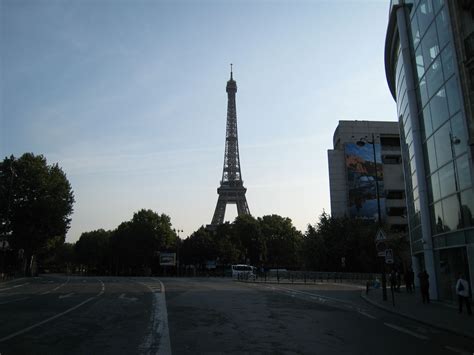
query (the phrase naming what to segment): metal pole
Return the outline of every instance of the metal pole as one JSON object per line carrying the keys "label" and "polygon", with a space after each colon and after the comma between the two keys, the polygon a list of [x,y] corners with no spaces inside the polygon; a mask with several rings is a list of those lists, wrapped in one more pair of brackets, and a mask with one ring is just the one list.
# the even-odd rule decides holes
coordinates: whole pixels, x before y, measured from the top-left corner
{"label": "metal pole", "polygon": [[[378,212],[377,221],[378,227],[381,228],[381,217],[380,198],[378,184],[377,161],[376,161],[375,138],[373,132],[371,135],[372,139],[371,142],[373,149],[374,168],[375,172],[375,179],[376,195]],[[382,295],[383,301],[387,300],[386,278],[385,267],[385,262],[383,258],[381,259],[382,279]]]}
{"label": "metal pole", "polygon": [[453,136],[451,132],[449,134],[451,153],[453,164],[453,168],[455,184],[456,195],[457,197],[459,208],[460,217],[462,225],[464,226],[464,220],[462,204],[460,195],[459,190],[458,174],[457,169],[455,158],[454,144],[460,144],[460,140],[454,136]]}

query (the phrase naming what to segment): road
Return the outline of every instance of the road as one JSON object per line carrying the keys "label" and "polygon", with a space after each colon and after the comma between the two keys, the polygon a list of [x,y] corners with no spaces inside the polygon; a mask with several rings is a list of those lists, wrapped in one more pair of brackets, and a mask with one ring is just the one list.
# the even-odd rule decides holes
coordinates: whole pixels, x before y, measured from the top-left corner
{"label": "road", "polygon": [[431,328],[370,306],[360,296],[361,290],[355,286],[326,283],[313,285],[285,285],[240,283],[226,279],[204,278],[145,278],[44,276],[36,278],[27,278],[0,284],[0,354],[9,354],[247,354],[468,354],[474,354],[474,340]]}

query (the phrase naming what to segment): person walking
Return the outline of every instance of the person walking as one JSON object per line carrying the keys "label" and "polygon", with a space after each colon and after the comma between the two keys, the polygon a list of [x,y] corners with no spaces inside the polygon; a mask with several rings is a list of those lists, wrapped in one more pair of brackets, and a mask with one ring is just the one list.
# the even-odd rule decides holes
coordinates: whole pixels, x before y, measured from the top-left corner
{"label": "person walking", "polygon": [[458,279],[456,285],[456,292],[458,296],[459,302],[459,313],[463,313],[462,312],[463,303],[466,303],[467,313],[472,316],[472,312],[470,304],[469,295],[469,284],[462,273],[458,273]]}
{"label": "person walking", "polygon": [[422,302],[425,303],[430,303],[429,294],[429,275],[426,271],[426,270],[421,271],[418,275],[420,282],[420,288],[422,296]]}
{"label": "person walking", "polygon": [[413,291],[412,285],[414,280],[413,279],[413,272],[411,268],[405,272],[404,276],[406,287],[406,292],[408,293],[412,293]]}

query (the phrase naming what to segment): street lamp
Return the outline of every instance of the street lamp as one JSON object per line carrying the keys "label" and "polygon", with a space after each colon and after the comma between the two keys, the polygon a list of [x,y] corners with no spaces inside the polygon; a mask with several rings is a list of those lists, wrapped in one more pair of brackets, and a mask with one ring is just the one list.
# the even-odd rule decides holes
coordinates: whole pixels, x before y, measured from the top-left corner
{"label": "street lamp", "polygon": [[182,234],[183,230],[181,229],[174,229],[175,233],[177,234],[178,238],[176,245],[176,269],[177,275],[179,278],[179,249],[180,239],[179,235],[180,231]]}
{"label": "street lamp", "polygon": [[455,156],[454,146],[460,144],[461,140],[450,132],[449,134],[450,142],[451,153],[453,165],[453,169],[455,184],[456,195],[458,200],[460,217],[460,221],[464,227],[464,221],[461,198],[459,192],[460,188],[459,187],[457,167],[456,165]]}
{"label": "street lamp", "polygon": [[[375,182],[376,192],[377,208],[378,212],[377,219],[378,228],[381,229],[381,215],[380,198],[378,182],[377,163],[375,145],[375,138],[373,132],[371,135],[371,140],[368,140],[367,137],[361,138],[356,142],[356,146],[362,147],[366,144],[371,144],[373,149],[373,160],[374,166]],[[382,292],[383,300],[386,301],[387,299],[386,281],[385,266],[383,258],[382,260]]]}

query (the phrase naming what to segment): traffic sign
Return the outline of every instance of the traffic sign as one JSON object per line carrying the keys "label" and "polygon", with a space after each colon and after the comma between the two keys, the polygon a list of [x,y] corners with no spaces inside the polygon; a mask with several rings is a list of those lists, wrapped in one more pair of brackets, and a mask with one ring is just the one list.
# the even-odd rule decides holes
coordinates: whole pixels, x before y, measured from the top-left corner
{"label": "traffic sign", "polygon": [[394,263],[393,254],[393,250],[391,249],[386,249],[385,252],[385,263],[388,264],[392,264]]}
{"label": "traffic sign", "polygon": [[383,229],[380,228],[377,232],[375,240],[376,244],[378,242],[385,241],[387,239],[385,233],[384,234]]}
{"label": "traffic sign", "polygon": [[5,239],[1,239],[0,242],[0,250],[7,250],[9,248],[9,244],[7,240]]}

